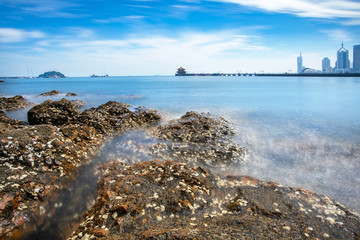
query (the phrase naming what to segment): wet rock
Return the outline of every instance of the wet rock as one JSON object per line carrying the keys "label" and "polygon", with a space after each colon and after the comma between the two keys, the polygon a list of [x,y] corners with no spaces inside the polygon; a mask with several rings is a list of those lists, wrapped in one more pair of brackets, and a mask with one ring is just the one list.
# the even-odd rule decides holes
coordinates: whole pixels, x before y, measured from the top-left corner
{"label": "wet rock", "polygon": [[113,101],[110,101],[98,107],[99,108],[94,108],[88,109],[82,112],[78,119],[78,121],[87,125],[95,128],[101,133],[107,135],[115,135],[125,131],[126,130],[133,129],[146,126],[159,121],[161,117],[156,111],[152,110],[144,109],[140,109],[130,110],[130,105]]}
{"label": "wet rock", "polygon": [[75,100],[71,100],[71,103],[77,108],[81,108],[87,105],[86,104],[84,101],[82,101],[77,99]]}
{"label": "wet rock", "polygon": [[70,92],[65,95],[67,96],[79,96],[75,93]]}
{"label": "wet rock", "polygon": [[230,127],[228,121],[221,117],[217,117],[213,116],[208,113],[199,113],[192,111],[193,112],[188,112],[178,120],[173,120],[166,124],[157,128],[156,134],[159,138],[167,140],[196,143],[212,143],[216,141],[222,140],[229,139],[229,136],[233,136],[234,134],[233,130]]}
{"label": "wet rock", "polygon": [[[99,154],[107,135],[113,136],[123,131],[148,125],[160,119],[160,117],[155,111],[144,109],[131,110],[129,105],[113,102],[108,103],[81,113],[67,98],[56,101],[49,100],[31,109],[28,114],[30,125],[21,124],[7,117],[4,111],[0,111],[0,169],[1,173],[0,178],[0,239],[16,239],[32,232],[45,221],[44,219],[53,217],[56,211],[48,203],[57,199],[57,192],[68,186],[77,169],[82,165],[89,162],[92,157]],[[106,231],[100,230],[95,233],[99,236],[106,235]],[[102,127],[107,130],[102,132]]]}
{"label": "wet rock", "polygon": [[16,96],[8,98],[4,97],[0,97],[0,110],[11,111],[28,108],[35,105],[36,104],[27,101],[24,97],[20,95],[16,95]]}
{"label": "wet rock", "polygon": [[302,189],[285,187],[272,182],[264,182],[247,176],[238,176],[218,177],[201,167],[191,168],[188,164],[169,161],[152,161],[131,165],[120,162],[109,163],[104,166],[104,176],[98,187],[98,197],[96,203],[87,213],[84,220],[69,239],[95,239],[99,237],[103,239],[277,239],[358,239],[360,235],[360,218],[358,214],[347,209],[330,198]]}
{"label": "wet rock", "polygon": [[40,96],[51,96],[61,94],[61,92],[56,90],[51,90],[53,91],[46,92],[39,95]]}
{"label": "wet rock", "polygon": [[56,192],[67,186],[72,175],[80,165],[89,162],[91,157],[97,154],[101,149],[103,142],[103,137],[94,128],[84,125],[78,124],[74,124],[58,127],[50,125],[38,125],[34,126],[18,125],[10,125],[0,122],[0,169],[1,173],[0,178],[0,239],[15,239],[20,236],[24,236],[28,233],[35,230],[38,225],[42,223],[44,216],[50,216],[55,212],[47,208],[47,202],[54,200],[57,196]]}
{"label": "wet rock", "polygon": [[48,100],[32,108],[28,112],[28,122],[33,125],[38,124],[52,124],[56,126],[60,126],[63,125],[68,124],[75,121],[77,116],[80,114],[80,111],[76,109],[76,107],[67,99],[63,98],[62,100],[56,101]]}
{"label": "wet rock", "polygon": [[207,113],[188,112],[178,120],[171,121],[167,124],[159,126],[153,133],[157,137],[162,140],[166,140],[165,142],[156,144],[149,149],[149,154],[157,158],[166,159],[211,167],[215,165],[220,165],[227,166],[233,164],[240,164],[248,160],[249,153],[247,149],[236,144],[232,139],[234,133],[230,126],[229,122],[222,118],[213,116]]}
{"label": "wet rock", "polygon": [[155,111],[146,109],[140,109],[130,110],[130,105],[113,101],[108,102],[96,108],[87,109],[82,112],[80,112],[72,102],[64,98],[58,101],[48,100],[41,104],[36,106],[29,110],[28,115],[28,120],[30,124],[51,124],[57,126],[61,126],[72,123],[79,124],[84,124],[95,128],[100,133],[106,135],[115,135],[127,130],[132,129],[151,124],[159,120],[160,118],[159,114]]}

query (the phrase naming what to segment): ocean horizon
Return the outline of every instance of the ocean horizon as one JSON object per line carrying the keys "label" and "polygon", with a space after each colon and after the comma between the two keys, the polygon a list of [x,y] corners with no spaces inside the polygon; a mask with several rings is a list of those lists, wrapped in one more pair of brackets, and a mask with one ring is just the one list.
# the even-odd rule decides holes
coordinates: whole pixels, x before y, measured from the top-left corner
{"label": "ocean horizon", "polygon": [[[225,76],[207,77],[143,76],[123,76],[102,78],[80,77],[69,77],[61,79],[8,79],[0,85],[0,96],[7,97],[22,95],[29,101],[38,104],[48,99],[57,100],[63,98],[83,100],[86,104],[84,109],[98,106],[109,101],[126,102],[134,107],[143,106],[158,110],[165,120],[175,119],[189,111],[208,112],[214,115],[223,117],[231,123],[236,133],[235,139],[237,143],[248,148],[251,155],[248,163],[230,173],[252,176],[263,180],[276,182],[286,186],[299,187],[330,196],[344,205],[359,212],[360,184],[360,113],[358,109],[360,102],[360,78],[352,77],[345,78],[329,77],[249,77]],[[26,114],[27,110],[8,112],[8,116],[22,120],[27,120]],[[47,97],[39,97],[40,93],[57,90],[63,94]],[[67,92],[75,92],[78,96],[66,97]],[[138,135],[133,135],[134,141],[141,141]]]}

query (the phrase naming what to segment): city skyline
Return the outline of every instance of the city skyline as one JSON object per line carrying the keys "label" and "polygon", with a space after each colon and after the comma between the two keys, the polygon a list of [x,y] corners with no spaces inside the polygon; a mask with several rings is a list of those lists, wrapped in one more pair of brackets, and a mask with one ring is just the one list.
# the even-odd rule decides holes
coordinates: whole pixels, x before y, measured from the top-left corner
{"label": "city skyline", "polygon": [[302,73],[305,69],[308,72],[340,73],[360,73],[360,45],[353,45],[353,62],[351,62],[349,55],[350,51],[344,47],[343,41],[340,48],[336,53],[336,61],[332,67],[331,62],[328,57],[324,57],[321,62],[321,69],[315,69],[310,66],[305,66],[303,63],[303,59],[301,53],[297,58],[297,73]]}
{"label": "city skyline", "polygon": [[360,72],[360,45],[354,45],[353,48],[353,67],[354,71],[359,72]]}
{"label": "city skyline", "polygon": [[296,58],[301,50],[304,66],[322,70],[322,59],[327,56],[334,67],[337,58],[336,53],[342,41],[349,51],[349,60],[353,61],[352,47],[359,44],[360,34],[360,2],[348,0],[320,0],[315,2],[311,0],[275,0],[266,2],[257,0],[252,1],[240,0],[175,0],[170,2],[161,0],[143,0],[107,1],[90,0],[85,2],[78,0],[34,0],[30,2],[23,0],[3,0],[0,4],[1,17],[0,22],[0,76],[20,76],[37,75],[49,70],[57,70],[68,76],[88,76],[92,74],[129,75],[172,75],[178,67],[182,66],[191,72],[267,72],[272,73],[297,72]]}

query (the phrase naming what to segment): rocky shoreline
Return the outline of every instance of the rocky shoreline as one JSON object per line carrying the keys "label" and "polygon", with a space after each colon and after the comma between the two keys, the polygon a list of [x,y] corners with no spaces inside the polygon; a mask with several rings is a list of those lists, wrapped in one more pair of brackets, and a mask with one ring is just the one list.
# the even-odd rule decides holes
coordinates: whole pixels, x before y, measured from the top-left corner
{"label": "rocky shoreline", "polygon": [[[42,224],[45,215],[51,216],[51,209],[47,209],[47,203],[55,200],[58,191],[67,187],[73,178],[77,168],[90,161],[92,157],[99,153],[105,141],[110,139],[114,135],[132,129],[146,126],[160,119],[159,115],[154,111],[143,109],[134,112],[128,109],[129,105],[114,102],[110,102],[97,108],[90,109],[81,113],[68,99],[62,99],[58,101],[49,100],[29,110],[29,124],[8,118],[2,110],[0,121],[0,159],[1,163],[0,190],[0,235],[2,239],[18,239],[24,237],[29,233],[36,230],[37,226]],[[13,110],[5,105],[1,106],[6,110]]]}
{"label": "rocky shoreline", "polygon": [[[48,100],[35,106],[19,96],[0,99],[0,183],[0,239],[24,239],[28,235],[37,231],[39,226],[55,215],[55,208],[48,203],[58,200],[60,191],[67,188],[77,176],[77,171],[81,166],[91,163],[106,143],[130,130],[142,130],[157,140],[146,146],[133,146],[131,142],[125,144],[134,151],[141,151],[149,157],[148,161],[133,156],[131,161],[124,156],[99,165],[99,177],[96,200],[87,212],[83,221],[68,239],[255,239],[360,239],[360,218],[358,214],[346,208],[331,198],[302,189],[291,188],[245,176],[226,176],[228,170],[249,161],[249,150],[233,142],[234,131],[225,119],[205,113],[189,112],[179,119],[164,123],[157,111],[144,108],[134,108],[127,104],[111,101],[97,107],[79,111],[75,103],[64,98],[57,101]],[[5,112],[28,107],[28,123],[8,118]]]}

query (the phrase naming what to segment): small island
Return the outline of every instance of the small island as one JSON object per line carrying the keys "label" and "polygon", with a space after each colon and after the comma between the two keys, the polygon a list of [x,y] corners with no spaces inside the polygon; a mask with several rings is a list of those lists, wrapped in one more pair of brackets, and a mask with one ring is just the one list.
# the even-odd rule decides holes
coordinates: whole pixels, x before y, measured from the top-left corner
{"label": "small island", "polygon": [[65,78],[65,75],[59,72],[53,71],[49,71],[47,72],[46,72],[42,74],[39,75],[38,78]]}

